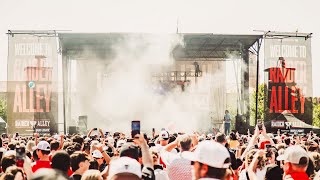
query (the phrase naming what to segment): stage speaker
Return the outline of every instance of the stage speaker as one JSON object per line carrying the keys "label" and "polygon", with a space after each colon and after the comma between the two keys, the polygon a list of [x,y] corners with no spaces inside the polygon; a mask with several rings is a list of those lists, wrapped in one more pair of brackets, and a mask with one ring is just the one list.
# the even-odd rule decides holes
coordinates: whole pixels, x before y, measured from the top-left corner
{"label": "stage speaker", "polygon": [[237,132],[244,134],[242,133],[246,133],[247,129],[247,125],[245,121],[245,119],[246,119],[244,115],[237,115],[235,119],[236,119],[235,127],[236,131],[239,131]]}
{"label": "stage speaker", "polygon": [[76,126],[69,126],[69,134],[78,134],[79,132],[79,128]]}

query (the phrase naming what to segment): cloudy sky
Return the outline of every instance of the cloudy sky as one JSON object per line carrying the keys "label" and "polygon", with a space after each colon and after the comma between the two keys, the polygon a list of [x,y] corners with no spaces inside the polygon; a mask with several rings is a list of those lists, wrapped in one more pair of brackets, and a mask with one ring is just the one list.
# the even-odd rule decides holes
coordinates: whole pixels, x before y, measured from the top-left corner
{"label": "cloudy sky", "polygon": [[313,33],[312,46],[314,93],[315,96],[320,96],[320,85],[317,78],[320,76],[319,66],[320,68],[320,24],[318,18],[320,17],[319,4],[318,0],[308,0],[304,1],[292,0],[251,0],[189,1],[182,0],[180,1],[136,1],[132,0],[126,1],[107,1],[57,0],[53,1],[41,0],[30,0],[26,1],[18,0],[0,0],[0,81],[5,81],[7,71],[6,67],[7,59],[7,37],[6,33],[8,29],[15,30],[72,30],[72,32],[141,32],[174,33],[176,32],[177,19],[179,19],[179,31],[183,33],[223,33],[244,34],[257,33],[253,30],[264,30],[292,32],[297,30],[301,32]]}

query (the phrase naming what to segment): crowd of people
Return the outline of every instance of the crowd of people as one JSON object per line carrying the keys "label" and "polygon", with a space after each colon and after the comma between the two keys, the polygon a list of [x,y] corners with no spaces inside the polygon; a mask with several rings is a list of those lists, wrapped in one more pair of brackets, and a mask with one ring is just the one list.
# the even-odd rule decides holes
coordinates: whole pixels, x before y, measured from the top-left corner
{"label": "crowd of people", "polygon": [[0,179],[9,180],[31,179],[40,180],[68,179],[81,180],[136,180],[140,179],[171,180],[208,179],[231,180],[305,180],[314,179],[319,180],[318,172],[320,168],[319,138],[315,133],[299,134],[279,133],[275,134],[267,133],[265,127],[261,129],[257,126],[252,134],[248,130],[247,134],[240,134],[234,131],[226,135],[222,133],[203,133],[195,132],[191,134],[185,133],[176,133],[163,130],[158,133],[146,134],[138,134],[133,137],[120,132],[103,133],[101,129],[91,129],[87,135],[74,134],[70,135],[45,135],[21,136],[17,134],[12,137],[3,133],[0,142],[1,174]]}

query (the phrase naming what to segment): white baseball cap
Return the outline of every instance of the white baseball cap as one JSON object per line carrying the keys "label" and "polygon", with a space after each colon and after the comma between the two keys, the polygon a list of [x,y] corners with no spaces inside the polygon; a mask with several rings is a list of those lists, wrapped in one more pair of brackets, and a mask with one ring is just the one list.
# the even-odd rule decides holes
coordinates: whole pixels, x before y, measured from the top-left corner
{"label": "white baseball cap", "polygon": [[46,141],[40,141],[37,145],[37,149],[46,151],[50,151],[50,144]]}
{"label": "white baseball cap", "polygon": [[109,167],[109,174],[108,179],[110,179],[115,175],[121,173],[130,173],[135,175],[139,177],[140,179],[142,176],[141,166],[140,164],[137,160],[127,157],[120,157],[120,158],[112,160]]}
{"label": "white baseball cap", "polygon": [[98,150],[94,150],[92,153],[92,157],[97,158],[102,158],[103,157],[102,153]]}
{"label": "white baseball cap", "polygon": [[117,144],[117,148],[119,148],[123,146],[126,142],[125,140],[121,139],[122,140],[118,140],[116,144]]}
{"label": "white baseball cap", "polygon": [[195,151],[193,152],[188,152],[184,153],[183,157],[192,161],[196,161],[207,165],[212,167],[219,168],[227,168],[229,167],[231,163],[230,156],[228,151],[224,146],[219,143],[212,141],[211,141],[206,140],[199,143]]}
{"label": "white baseball cap", "polygon": [[56,133],[53,137],[54,139],[59,140],[60,140],[60,136],[57,134]]}
{"label": "white baseball cap", "polygon": [[107,142],[108,140],[109,144],[114,145],[114,138],[112,137],[107,137]]}
{"label": "white baseball cap", "polygon": [[160,135],[160,139],[164,140],[168,140],[169,138],[169,133],[168,132],[164,130],[165,131],[161,131],[159,137]]}
{"label": "white baseball cap", "polygon": [[286,149],[283,155],[279,155],[277,158],[278,161],[283,160],[286,162],[289,162],[295,164],[300,164],[300,162],[301,158],[305,157],[305,158],[309,159],[309,157],[307,153],[302,147],[298,145],[293,145],[295,146],[291,146]]}

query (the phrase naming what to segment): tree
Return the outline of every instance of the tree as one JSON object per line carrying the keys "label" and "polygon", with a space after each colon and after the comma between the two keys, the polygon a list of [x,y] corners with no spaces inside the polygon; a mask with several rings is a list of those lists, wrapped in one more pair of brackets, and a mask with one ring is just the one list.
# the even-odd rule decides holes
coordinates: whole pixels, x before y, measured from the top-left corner
{"label": "tree", "polygon": [[313,101],[313,125],[319,127],[320,127],[320,103],[318,103],[315,101]]}
{"label": "tree", "polygon": [[[263,119],[264,117],[264,93],[265,85],[263,84],[259,84],[258,87],[258,105],[257,118],[259,119]],[[255,91],[252,95],[251,99],[250,112],[250,125],[255,125],[256,107],[256,93]]]}
{"label": "tree", "polygon": [[7,103],[5,98],[1,97],[0,98],[0,117],[6,121],[7,121]]}

